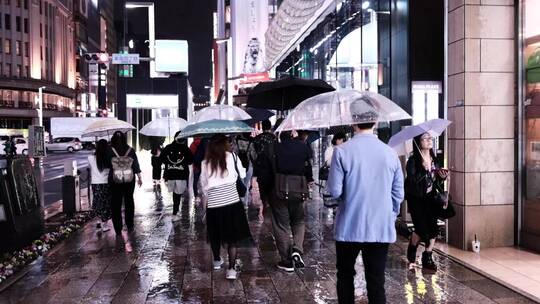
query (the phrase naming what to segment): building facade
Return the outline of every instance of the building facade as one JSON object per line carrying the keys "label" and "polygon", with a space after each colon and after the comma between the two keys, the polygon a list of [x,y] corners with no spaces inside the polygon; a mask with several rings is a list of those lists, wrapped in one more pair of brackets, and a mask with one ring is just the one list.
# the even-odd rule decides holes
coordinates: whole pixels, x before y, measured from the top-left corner
{"label": "building facade", "polygon": [[[327,14],[323,15],[303,37],[289,48],[276,64],[268,67],[275,70],[277,78],[282,74],[324,79],[339,89],[353,89],[374,91],[389,97],[410,113],[414,123],[436,117],[444,117],[453,121],[446,135],[439,139],[438,149],[452,173],[450,192],[458,215],[447,222],[447,243],[464,250],[469,250],[476,235],[484,247],[520,246],[536,251],[540,251],[540,162],[540,97],[538,84],[540,80],[540,0],[513,1],[509,0],[385,1],[358,1],[350,0],[340,2]],[[395,133],[403,125],[392,123],[388,135]]]}
{"label": "building facade", "polygon": [[0,5],[1,18],[0,27],[0,92],[0,129],[23,129],[37,120],[36,101],[39,87],[45,87],[43,91],[44,121],[47,128],[48,118],[55,116],[72,116],[75,111],[75,66],[73,42],[72,6],[70,1],[18,0],[1,0]]}

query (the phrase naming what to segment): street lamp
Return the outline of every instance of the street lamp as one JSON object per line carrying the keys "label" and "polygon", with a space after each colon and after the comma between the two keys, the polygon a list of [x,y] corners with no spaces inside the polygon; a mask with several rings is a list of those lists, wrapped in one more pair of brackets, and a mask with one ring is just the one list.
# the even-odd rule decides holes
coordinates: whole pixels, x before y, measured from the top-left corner
{"label": "street lamp", "polygon": [[43,126],[43,89],[47,88],[44,86],[42,86],[38,88],[38,110],[37,108],[38,114],[38,124],[39,126]]}

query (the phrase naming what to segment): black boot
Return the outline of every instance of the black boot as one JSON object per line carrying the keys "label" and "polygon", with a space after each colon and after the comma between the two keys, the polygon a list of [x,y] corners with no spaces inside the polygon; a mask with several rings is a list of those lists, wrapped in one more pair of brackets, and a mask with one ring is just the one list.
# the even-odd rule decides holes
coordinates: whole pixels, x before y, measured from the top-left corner
{"label": "black boot", "polygon": [[432,257],[432,252],[424,251],[422,255],[422,268],[429,270],[436,271],[437,271],[437,266]]}
{"label": "black boot", "polygon": [[410,264],[411,263],[415,263],[416,261],[416,257],[417,249],[418,245],[415,246],[410,243],[409,243],[407,251],[407,258]]}

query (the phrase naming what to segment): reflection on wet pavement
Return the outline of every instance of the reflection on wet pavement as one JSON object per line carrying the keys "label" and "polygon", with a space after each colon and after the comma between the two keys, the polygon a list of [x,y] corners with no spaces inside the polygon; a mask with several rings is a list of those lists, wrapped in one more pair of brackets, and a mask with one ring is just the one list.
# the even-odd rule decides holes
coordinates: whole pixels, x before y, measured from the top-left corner
{"label": "reflection on wet pavement", "polygon": [[[271,232],[270,220],[258,221],[255,209],[249,213],[250,225],[254,240],[243,243],[239,249],[242,267],[239,279],[233,282],[225,280],[225,270],[212,270],[211,250],[206,242],[205,226],[201,220],[201,211],[192,203],[182,205],[180,222],[171,223],[172,198],[165,192],[162,197],[144,189],[136,192],[136,232],[130,235],[126,232],[117,238],[112,230],[102,235],[95,232],[93,222],[35,263],[24,277],[0,294],[0,303],[246,303],[337,303],[335,284],[336,278],[334,242],[332,236],[333,214],[323,207],[320,201],[315,200],[306,204],[308,217],[305,250],[306,268],[291,274],[281,272],[274,267],[279,259]],[[440,267],[436,274],[423,273],[421,269],[409,270],[405,259],[406,241],[401,239],[391,247],[387,265],[386,284],[388,303],[533,303],[510,290],[445,258],[437,257]],[[367,303],[361,257],[356,264],[357,276],[355,282],[358,303]]]}

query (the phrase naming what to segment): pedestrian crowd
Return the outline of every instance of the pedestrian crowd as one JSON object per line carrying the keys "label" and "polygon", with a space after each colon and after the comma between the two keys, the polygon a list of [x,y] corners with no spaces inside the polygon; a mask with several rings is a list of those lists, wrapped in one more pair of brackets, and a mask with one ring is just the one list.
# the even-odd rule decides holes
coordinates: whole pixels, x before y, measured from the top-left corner
{"label": "pedestrian crowd", "polygon": [[[189,200],[190,189],[194,195],[194,201],[202,207],[207,228],[207,239],[213,254],[213,269],[220,269],[227,262],[226,279],[237,280],[241,269],[237,251],[238,243],[251,237],[246,211],[249,207],[259,210],[258,219],[262,221],[266,213],[271,219],[273,234],[280,259],[276,266],[280,271],[291,272],[306,267],[303,245],[305,232],[305,205],[311,198],[311,190],[316,184],[313,176],[314,154],[309,143],[309,132],[282,132],[275,135],[270,121],[266,120],[259,124],[263,132],[253,137],[251,133],[231,137],[221,134],[203,138],[195,138],[191,145],[177,133],[173,142],[166,146],[152,148],[152,175],[155,191],[160,192],[162,178],[173,199],[173,221],[178,221],[180,206]],[[337,289],[339,303],[354,303],[354,281],[356,260],[360,252],[363,262],[369,303],[386,303],[385,290],[385,267],[390,244],[396,241],[395,221],[400,214],[402,200],[406,198],[414,226],[406,256],[411,266],[416,265],[418,247],[421,242],[426,247],[421,256],[422,268],[436,272],[437,266],[431,254],[438,234],[437,213],[433,201],[442,190],[449,171],[439,167],[433,148],[433,138],[428,132],[414,138],[414,149],[404,169],[397,153],[378,138],[375,131],[376,123],[366,123],[358,116],[358,123],[352,126],[354,134],[336,133],[324,155],[324,159],[319,168],[319,180],[325,180],[325,195],[336,200],[334,236],[336,241]],[[121,210],[123,204],[125,225],[129,234],[134,231],[134,204],[133,195],[136,183],[142,186],[141,171],[135,150],[127,144],[125,133],[115,132],[110,142],[98,140],[94,155],[89,156],[93,196],[93,208],[101,221],[98,225],[99,233],[109,230],[107,223],[111,218],[116,235],[122,234],[123,226]],[[227,254],[227,260],[222,257],[222,246]],[[189,189],[190,174],[193,188]]]}

